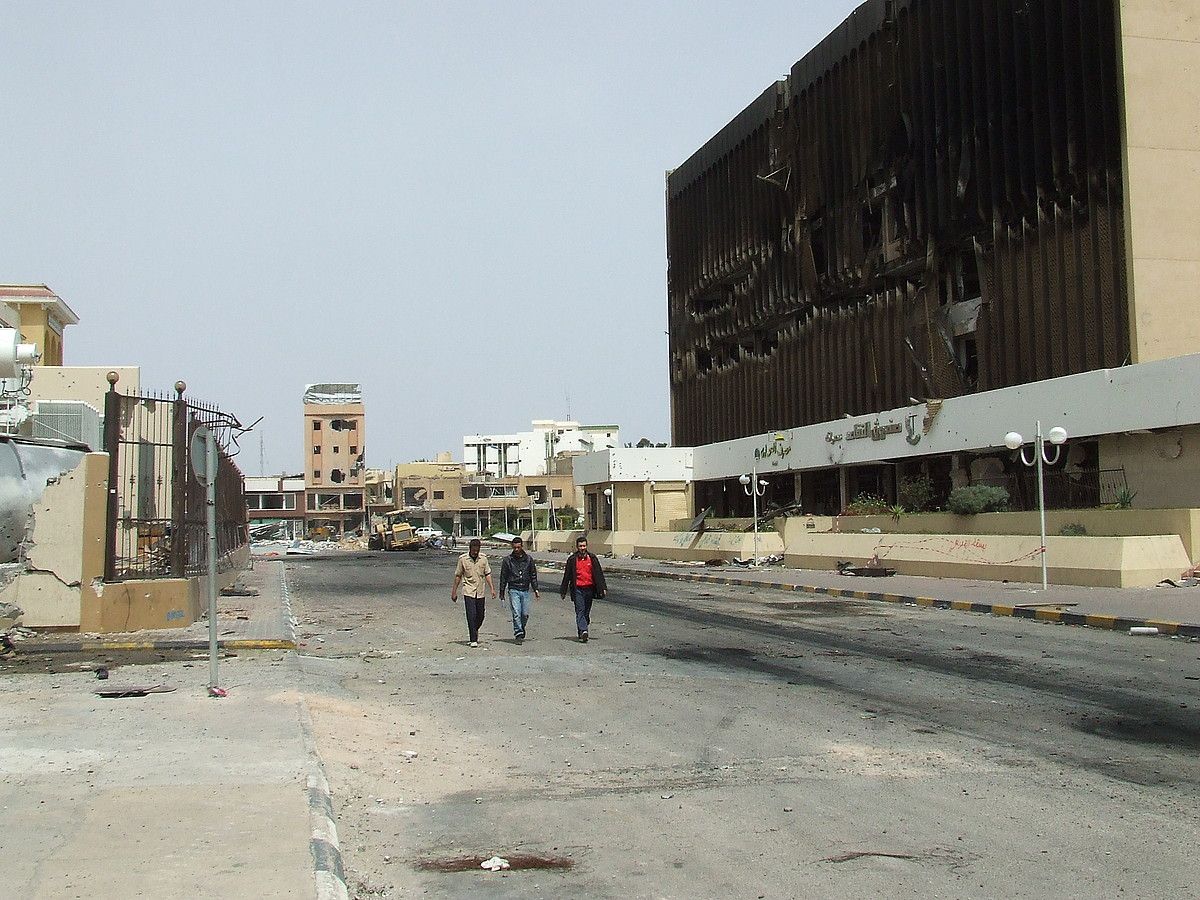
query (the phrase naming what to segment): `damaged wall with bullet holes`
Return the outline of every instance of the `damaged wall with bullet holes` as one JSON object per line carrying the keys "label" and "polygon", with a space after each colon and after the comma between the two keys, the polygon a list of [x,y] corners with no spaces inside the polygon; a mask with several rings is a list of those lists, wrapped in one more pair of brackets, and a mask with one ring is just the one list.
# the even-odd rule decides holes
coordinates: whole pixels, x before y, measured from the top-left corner
{"label": "damaged wall with bullet holes", "polygon": [[91,595],[90,582],[103,575],[107,454],[0,439],[0,601],[13,603],[24,611],[23,624],[33,627],[80,627],[84,594]]}
{"label": "damaged wall with bullet holes", "polygon": [[1122,81],[1117,0],[870,0],[667,178],[667,218],[672,434],[676,446],[692,446],[906,405],[913,398],[943,398],[1118,365],[1131,356],[1122,159]]}

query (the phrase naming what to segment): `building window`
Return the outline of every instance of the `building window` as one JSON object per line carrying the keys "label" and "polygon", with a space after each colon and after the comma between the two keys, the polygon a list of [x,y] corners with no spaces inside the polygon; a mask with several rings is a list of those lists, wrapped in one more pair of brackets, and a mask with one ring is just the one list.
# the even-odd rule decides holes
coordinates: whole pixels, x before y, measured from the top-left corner
{"label": "building window", "polygon": [[336,454],[340,452],[340,447],[334,444],[333,451]]}
{"label": "building window", "polygon": [[257,510],[261,508],[260,503],[260,497],[257,495],[247,495],[246,498],[247,508],[250,510]]}
{"label": "building window", "polygon": [[313,426],[313,431],[321,431],[321,420],[314,420],[312,424]]}
{"label": "building window", "polygon": [[315,480],[319,480],[322,476],[321,474],[321,470],[314,470],[313,477]]}
{"label": "building window", "polygon": [[306,505],[308,510],[317,510],[317,498],[315,494],[308,494],[307,497],[307,501]]}
{"label": "building window", "polygon": [[554,489],[552,492],[552,496],[555,498],[562,498],[562,489]]}
{"label": "building window", "polygon": [[433,499],[440,500],[444,499],[444,491],[435,490],[433,493]]}
{"label": "building window", "polygon": [[357,446],[352,444],[349,448],[349,453],[352,454],[357,454],[358,450]]}
{"label": "building window", "polygon": [[321,446],[316,444],[313,448],[313,454],[318,456],[321,452]]}

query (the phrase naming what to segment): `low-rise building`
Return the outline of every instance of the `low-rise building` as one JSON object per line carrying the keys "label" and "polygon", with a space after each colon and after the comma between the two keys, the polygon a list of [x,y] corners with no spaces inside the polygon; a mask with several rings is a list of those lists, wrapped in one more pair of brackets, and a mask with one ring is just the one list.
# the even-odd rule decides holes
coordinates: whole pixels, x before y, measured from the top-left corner
{"label": "low-rise building", "polygon": [[535,522],[540,529],[552,524],[562,527],[574,527],[578,518],[578,498],[571,474],[493,477],[468,471],[462,463],[443,461],[439,462],[415,462],[397,466],[395,471],[394,494],[396,508],[403,510],[413,525],[440,528],[447,533],[459,536],[479,535],[498,530],[514,532]]}
{"label": "low-rise building", "polygon": [[253,539],[289,539],[302,538],[305,533],[305,488],[303,475],[285,475],[248,476],[244,479],[250,534]]}
{"label": "low-rise building", "polygon": [[485,474],[496,477],[533,476],[555,473],[555,460],[574,455],[599,451],[620,446],[619,425],[582,425],[574,421],[534,420],[530,431],[510,434],[473,434],[463,436],[463,457],[465,470],[471,474]]}

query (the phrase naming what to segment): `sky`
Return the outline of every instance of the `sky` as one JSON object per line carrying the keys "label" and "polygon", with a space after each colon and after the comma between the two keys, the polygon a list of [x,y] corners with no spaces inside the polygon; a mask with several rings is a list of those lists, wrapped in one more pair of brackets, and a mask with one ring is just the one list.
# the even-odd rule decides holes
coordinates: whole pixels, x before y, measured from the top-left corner
{"label": "sky", "polygon": [[367,465],[382,468],[449,450],[460,459],[462,434],[520,432],[540,417],[620,424],[624,441],[670,440],[666,326],[665,171],[680,164],[843,19],[858,0],[591,3],[9,2],[0,5],[0,283],[48,283],[81,317],[65,338],[66,365],[139,365],[143,388],[165,390],[182,378],[190,394],[259,424],[242,442],[241,467],[246,474],[301,470],[301,393],[312,382],[360,382],[365,393]]}

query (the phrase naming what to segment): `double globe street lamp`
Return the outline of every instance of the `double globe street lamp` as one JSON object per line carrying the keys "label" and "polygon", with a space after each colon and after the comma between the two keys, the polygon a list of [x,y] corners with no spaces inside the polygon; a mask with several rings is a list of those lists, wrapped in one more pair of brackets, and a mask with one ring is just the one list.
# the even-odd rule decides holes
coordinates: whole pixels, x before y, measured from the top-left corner
{"label": "double globe street lamp", "polygon": [[[1034,444],[1031,448],[1031,458],[1026,458],[1024,437],[1020,433],[1013,431],[1005,434],[1004,443],[1009,450],[1018,451],[1022,463],[1027,466],[1036,466],[1041,542],[1040,550],[1042,577],[1042,591],[1047,590],[1048,582],[1046,552],[1046,533],[1043,465],[1055,465],[1060,457],[1062,445],[1066,442],[1068,435],[1066,429],[1057,426],[1050,429],[1044,440],[1041,423],[1037,420]],[[1053,446],[1053,455],[1048,455],[1047,442]]]}
{"label": "double globe street lamp", "polygon": [[759,566],[759,537],[758,508],[757,504],[758,498],[764,495],[768,484],[767,480],[758,479],[755,465],[750,475],[744,474],[740,476],[738,480],[747,495],[752,497],[754,537],[754,565]]}

